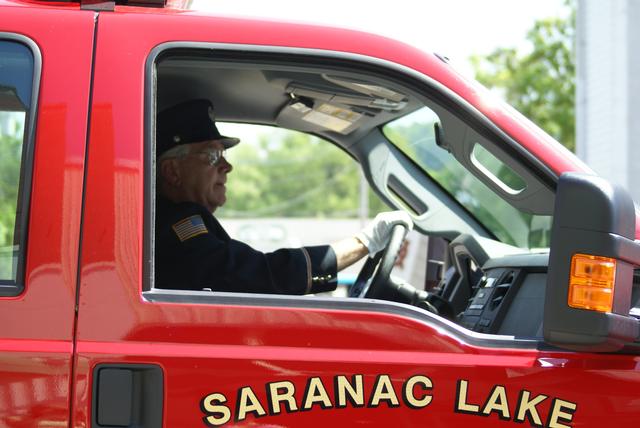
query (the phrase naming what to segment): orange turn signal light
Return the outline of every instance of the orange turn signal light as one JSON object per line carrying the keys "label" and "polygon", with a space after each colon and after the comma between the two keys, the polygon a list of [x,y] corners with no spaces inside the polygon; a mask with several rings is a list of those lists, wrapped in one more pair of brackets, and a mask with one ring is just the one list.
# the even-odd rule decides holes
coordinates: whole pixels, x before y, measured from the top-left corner
{"label": "orange turn signal light", "polygon": [[571,263],[571,267],[568,300],[568,305],[575,308],[591,310],[602,312],[611,312],[613,305],[613,297],[615,280],[616,264],[616,259],[612,258],[582,254],[575,254],[572,258]]}

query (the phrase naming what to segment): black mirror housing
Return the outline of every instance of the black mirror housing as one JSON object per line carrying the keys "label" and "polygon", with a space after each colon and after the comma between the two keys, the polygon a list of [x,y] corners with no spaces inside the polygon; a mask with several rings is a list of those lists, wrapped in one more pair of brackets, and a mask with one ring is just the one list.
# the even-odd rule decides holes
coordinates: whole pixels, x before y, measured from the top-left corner
{"label": "black mirror housing", "polygon": [[[556,195],[552,231],[543,325],[544,338],[547,343],[564,348],[592,352],[612,352],[620,349],[627,343],[635,341],[640,333],[640,322],[629,315],[634,267],[640,265],[640,244],[635,241],[636,214],[632,198],[624,188],[610,183],[601,177],[579,173],[565,173],[559,179]],[[617,259],[612,311],[606,312],[575,308],[568,305],[571,261],[574,254],[586,254]]]}

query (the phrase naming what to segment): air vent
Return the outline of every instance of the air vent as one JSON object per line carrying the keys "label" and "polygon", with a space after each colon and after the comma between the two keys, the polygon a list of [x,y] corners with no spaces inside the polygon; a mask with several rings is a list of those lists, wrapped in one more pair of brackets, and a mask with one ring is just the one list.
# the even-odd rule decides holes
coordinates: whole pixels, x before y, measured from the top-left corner
{"label": "air vent", "polygon": [[506,295],[509,290],[515,279],[515,271],[507,271],[498,281],[493,294],[490,302],[489,309],[492,311],[499,307]]}

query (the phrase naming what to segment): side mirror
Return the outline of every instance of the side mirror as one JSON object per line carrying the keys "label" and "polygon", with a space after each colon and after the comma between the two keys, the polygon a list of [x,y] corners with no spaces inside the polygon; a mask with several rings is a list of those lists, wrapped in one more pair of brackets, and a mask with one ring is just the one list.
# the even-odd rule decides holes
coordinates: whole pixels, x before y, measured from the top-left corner
{"label": "side mirror", "polygon": [[633,200],[624,188],[612,184],[600,177],[576,173],[565,173],[560,178],[557,188],[551,237],[551,244],[545,302],[543,329],[545,342],[560,347],[591,352],[612,352],[637,339],[640,332],[640,322],[629,315],[634,267],[640,265],[640,245],[635,240],[636,215]]}

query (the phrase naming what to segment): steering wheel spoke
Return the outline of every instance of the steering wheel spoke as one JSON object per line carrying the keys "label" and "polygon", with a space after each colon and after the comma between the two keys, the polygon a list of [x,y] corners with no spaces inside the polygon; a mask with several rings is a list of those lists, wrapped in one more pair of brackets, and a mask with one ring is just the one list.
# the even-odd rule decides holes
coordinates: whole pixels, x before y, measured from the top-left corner
{"label": "steering wheel spoke", "polygon": [[398,224],[393,227],[389,241],[385,249],[379,252],[373,257],[368,258],[358,275],[356,281],[349,291],[349,297],[366,298],[380,298],[385,294],[386,288],[390,282],[389,278],[405,237],[408,231],[406,227],[402,224]]}

